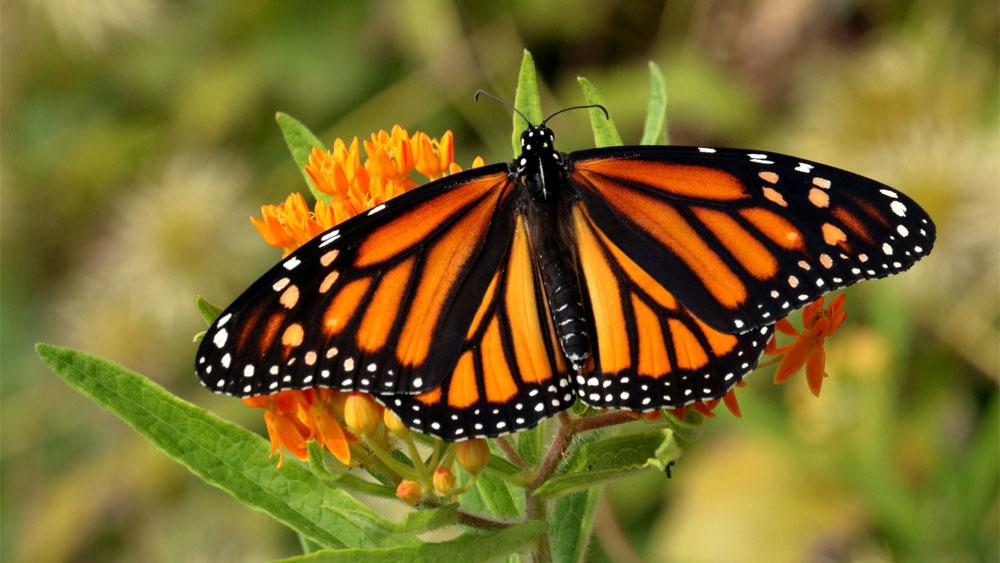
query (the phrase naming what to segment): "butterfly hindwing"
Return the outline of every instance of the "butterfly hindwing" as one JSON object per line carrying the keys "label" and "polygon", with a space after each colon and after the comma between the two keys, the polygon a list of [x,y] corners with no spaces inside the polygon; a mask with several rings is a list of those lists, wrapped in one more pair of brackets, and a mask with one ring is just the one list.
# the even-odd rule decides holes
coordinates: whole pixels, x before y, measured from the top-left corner
{"label": "butterfly hindwing", "polygon": [[457,440],[475,437],[491,437],[532,427],[543,419],[571,406],[575,398],[565,361],[556,343],[550,313],[535,265],[526,223],[518,214],[512,239],[507,246],[503,261],[496,269],[468,327],[460,356],[454,367],[437,387],[419,395],[400,395],[377,397],[389,408],[396,412],[408,427],[448,440]]}
{"label": "butterfly hindwing", "polygon": [[267,272],[216,319],[208,330],[198,352],[196,367],[203,384],[212,390],[238,396],[250,396],[315,386],[389,393],[416,393],[434,387],[454,366],[467,327],[513,234],[514,200],[505,165],[494,165],[449,177],[403,195],[347,221],[309,241]]}
{"label": "butterfly hindwing", "polygon": [[678,298],[696,316],[719,331],[739,333],[770,324],[826,292],[860,281],[899,273],[930,252],[935,236],[934,226],[924,211],[904,194],[872,180],[839,169],[788,156],[735,149],[712,149],[692,147],[618,147],[574,152],[570,178],[595,225],[643,269]]}
{"label": "butterfly hindwing", "polygon": [[573,227],[586,299],[593,314],[594,354],[592,372],[576,376],[576,387],[581,399],[595,407],[623,408],[636,411],[678,407],[693,402],[720,398],[754,368],[772,330],[769,325],[741,334],[728,334],[716,331],[695,316],[611,241],[610,237],[595,226],[584,207],[578,204],[572,210]]}

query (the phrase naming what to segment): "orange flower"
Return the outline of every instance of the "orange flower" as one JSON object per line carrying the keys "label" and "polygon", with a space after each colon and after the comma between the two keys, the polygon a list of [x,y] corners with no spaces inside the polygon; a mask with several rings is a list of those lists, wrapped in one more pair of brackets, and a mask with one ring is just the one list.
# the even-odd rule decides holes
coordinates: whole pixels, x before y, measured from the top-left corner
{"label": "orange flower", "polygon": [[[363,142],[365,158],[362,162],[361,144],[356,136],[349,145],[339,138],[334,140],[332,152],[316,147],[311,151],[305,171],[318,191],[330,196],[330,204],[318,200],[311,210],[302,195],[294,192],[282,204],[261,206],[261,218],[251,217],[251,221],[269,245],[281,248],[287,255],[318,234],[351,217],[378,205],[425,182],[458,172],[463,169],[454,162],[453,136],[449,130],[439,140],[417,131],[413,136],[396,124],[390,132],[379,131]],[[483,166],[483,160],[477,156],[472,167]],[[418,181],[411,175],[415,171],[424,177]]]}
{"label": "orange flower", "polygon": [[800,332],[785,319],[781,319],[776,325],[777,330],[784,334],[796,337],[793,341],[781,347],[777,347],[774,336],[765,349],[765,353],[782,358],[774,377],[774,382],[778,384],[785,382],[805,366],[807,382],[812,393],[818,397],[825,375],[825,352],[823,346],[826,338],[838,330],[846,317],[843,307],[845,296],[841,294],[834,298],[828,307],[823,308],[825,298],[821,297],[812,303],[803,308],[802,314],[804,330]]}
{"label": "orange flower", "polygon": [[338,406],[337,398],[338,392],[325,389],[312,389],[303,391],[283,391],[276,394],[244,398],[243,401],[247,406],[265,409],[264,416],[271,444],[271,456],[279,452],[278,468],[283,464],[285,450],[303,461],[308,458],[306,444],[309,439],[316,439],[342,463],[346,465],[350,463],[351,457],[348,443],[356,438],[343,428],[337,416],[342,414],[342,406]]}

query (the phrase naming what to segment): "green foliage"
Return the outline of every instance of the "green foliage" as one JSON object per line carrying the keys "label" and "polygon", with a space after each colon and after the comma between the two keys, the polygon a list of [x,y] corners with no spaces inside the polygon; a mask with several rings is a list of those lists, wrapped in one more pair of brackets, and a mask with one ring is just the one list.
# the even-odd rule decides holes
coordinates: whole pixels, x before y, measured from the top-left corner
{"label": "green foliage", "polygon": [[546,523],[534,521],[521,524],[499,531],[487,533],[468,533],[449,541],[391,548],[326,550],[299,557],[281,560],[286,563],[365,562],[379,563],[389,561],[432,563],[445,561],[458,563],[471,562],[492,561],[523,549],[545,532]]}
{"label": "green foliage", "polygon": [[329,204],[331,200],[329,195],[318,190],[306,171],[305,167],[308,162],[310,154],[313,148],[325,149],[324,145],[311,130],[295,118],[279,111],[275,117],[290,152],[295,163],[302,175],[310,191],[315,198]]}
{"label": "green foliage", "polygon": [[586,443],[576,448],[571,456],[554,476],[536,490],[536,494],[548,497],[553,497],[589,488],[613,480],[628,477],[638,472],[654,468],[662,468],[679,457],[679,449],[674,442],[673,433],[670,429],[665,429],[609,437]]}
{"label": "green foliage", "polygon": [[[623,142],[616,128],[613,117],[606,116],[604,112],[597,108],[589,108],[590,121],[593,132],[596,147],[621,146]],[[587,104],[598,104],[607,107],[606,103],[594,85],[587,78],[577,77]]]}
{"label": "green foliage", "polygon": [[[540,124],[543,118],[541,103],[533,57],[528,50],[524,50],[519,73],[514,103],[514,107],[518,110],[534,124]],[[512,145],[514,156],[520,154],[520,136],[527,126],[520,115],[514,112],[513,119]]]}
{"label": "green foliage", "polygon": [[39,344],[37,353],[64,381],[125,421],[167,455],[209,483],[223,489],[241,502],[262,511],[322,545],[329,547],[367,547],[400,542],[391,538],[392,525],[343,490],[326,486],[306,468],[295,463],[288,463],[278,471],[269,457],[269,445],[258,435],[177,398],[147,378],[100,358],[74,350]]}
{"label": "green foliage", "polygon": [[648,65],[650,77],[650,93],[642,136],[640,144],[646,145],[669,144],[667,121],[667,91],[665,79],[660,69],[654,62],[650,61]]}

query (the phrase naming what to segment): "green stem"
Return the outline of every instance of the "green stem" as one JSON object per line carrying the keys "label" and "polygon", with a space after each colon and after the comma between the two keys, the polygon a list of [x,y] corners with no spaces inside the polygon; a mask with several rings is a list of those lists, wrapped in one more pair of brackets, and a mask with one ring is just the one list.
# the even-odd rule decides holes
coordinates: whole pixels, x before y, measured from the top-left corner
{"label": "green stem", "polygon": [[506,438],[506,436],[499,436],[494,441],[504,453],[509,461],[521,468],[526,468],[527,464]]}
{"label": "green stem", "polygon": [[[423,483],[421,476],[418,471],[415,471],[413,467],[407,466],[396,459],[375,440],[367,440],[367,445],[379,460],[393,472],[403,477]],[[419,456],[414,460],[414,463],[420,463]]]}

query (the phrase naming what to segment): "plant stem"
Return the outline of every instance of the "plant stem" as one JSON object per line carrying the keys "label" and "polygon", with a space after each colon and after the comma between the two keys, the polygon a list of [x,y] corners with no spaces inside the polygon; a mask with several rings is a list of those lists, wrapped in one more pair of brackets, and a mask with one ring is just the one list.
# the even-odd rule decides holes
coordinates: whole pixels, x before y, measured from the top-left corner
{"label": "plant stem", "polygon": [[558,415],[559,427],[557,432],[550,445],[547,453],[534,477],[526,486],[526,491],[533,491],[548,479],[555,470],[560,462],[573,437],[575,426],[574,422],[564,410]]}
{"label": "plant stem", "polygon": [[512,446],[505,436],[500,436],[495,439],[495,442],[504,453],[509,461],[521,468],[526,468],[527,464],[517,451]]}
{"label": "plant stem", "polygon": [[642,559],[632,546],[614,515],[613,509],[605,493],[603,491],[599,496],[596,509],[594,530],[601,547],[612,561],[627,563],[640,563]]}
{"label": "plant stem", "polygon": [[579,419],[574,423],[574,432],[583,432],[605,427],[639,420],[631,416],[629,412],[625,411],[616,411]]}
{"label": "plant stem", "polygon": [[[471,527],[487,530],[505,529],[514,525],[514,523],[501,520],[495,520],[456,509],[455,514],[461,524]],[[440,502],[430,497],[421,503],[431,508],[437,508],[445,505]]]}

